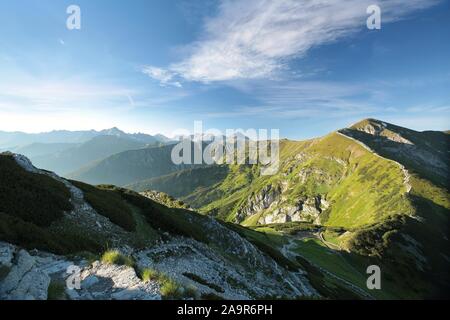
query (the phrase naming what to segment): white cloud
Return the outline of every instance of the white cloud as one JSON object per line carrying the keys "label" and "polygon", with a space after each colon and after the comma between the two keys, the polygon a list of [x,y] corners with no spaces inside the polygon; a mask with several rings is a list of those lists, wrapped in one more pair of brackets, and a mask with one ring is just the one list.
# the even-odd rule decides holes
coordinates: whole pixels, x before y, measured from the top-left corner
{"label": "white cloud", "polygon": [[176,75],[175,73],[168,70],[165,70],[157,67],[151,66],[145,66],[142,68],[142,72],[152,78],[159,81],[162,86],[166,86],[168,85],[178,87],[182,87],[181,83],[173,80]]}
{"label": "white cloud", "polygon": [[332,42],[351,35],[366,28],[367,10],[368,5],[377,4],[381,7],[383,24],[404,18],[415,11],[435,5],[441,0],[306,0],[245,0],[221,0],[217,15],[205,21],[203,38],[188,46],[189,55],[183,60],[171,64],[166,70],[150,66],[146,73],[153,78],[158,80],[164,85],[170,84],[175,76],[185,80],[206,82],[242,79],[269,78],[275,76],[277,72],[286,68],[290,60],[304,55],[312,48]]}

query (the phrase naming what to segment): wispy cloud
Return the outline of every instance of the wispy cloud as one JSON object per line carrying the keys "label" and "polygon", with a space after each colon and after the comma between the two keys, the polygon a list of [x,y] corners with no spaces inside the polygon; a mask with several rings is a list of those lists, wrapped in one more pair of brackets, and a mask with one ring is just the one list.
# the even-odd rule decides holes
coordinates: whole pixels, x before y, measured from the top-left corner
{"label": "wispy cloud", "polygon": [[175,81],[174,78],[177,74],[172,71],[166,70],[159,68],[151,66],[145,66],[142,68],[142,72],[150,77],[155,80],[159,81],[162,86],[169,86],[182,87],[181,83],[179,81]]}
{"label": "wispy cloud", "polygon": [[208,82],[241,79],[251,79],[270,78],[287,68],[290,60],[304,56],[311,48],[326,44],[352,35],[365,28],[367,16],[366,10],[369,5],[377,4],[381,7],[383,23],[387,23],[401,19],[418,10],[435,5],[439,0],[362,0],[310,0],[306,1],[292,0],[279,1],[275,0],[221,0],[217,14],[206,21],[202,38],[185,48],[190,53],[185,59],[173,63],[165,69],[150,66],[142,70],[163,85],[173,84],[178,85],[180,80],[172,82],[176,78],[188,81]]}

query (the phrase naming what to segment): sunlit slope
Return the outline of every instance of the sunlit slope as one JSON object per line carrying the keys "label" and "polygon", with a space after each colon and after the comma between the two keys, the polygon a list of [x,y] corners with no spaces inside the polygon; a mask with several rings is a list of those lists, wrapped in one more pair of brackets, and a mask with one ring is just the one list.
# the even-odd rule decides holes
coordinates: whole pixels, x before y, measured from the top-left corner
{"label": "sunlit slope", "polygon": [[[405,177],[399,165],[392,161],[379,157],[352,140],[335,132],[323,138],[302,142],[282,140],[280,147],[281,167],[277,175],[261,177],[258,166],[231,166],[228,175],[210,191],[196,196],[208,200],[218,198],[201,207],[201,211],[212,213],[231,221],[240,222],[249,225],[256,224],[266,215],[272,214],[281,208],[295,207],[300,202],[319,197],[328,203],[328,208],[319,213],[320,221],[326,225],[337,226],[355,227],[373,223],[382,217],[400,213],[411,214],[412,209],[406,195]],[[268,188],[275,191],[269,194],[266,205],[259,210],[252,210],[251,205],[256,203],[259,195],[266,193]]]}

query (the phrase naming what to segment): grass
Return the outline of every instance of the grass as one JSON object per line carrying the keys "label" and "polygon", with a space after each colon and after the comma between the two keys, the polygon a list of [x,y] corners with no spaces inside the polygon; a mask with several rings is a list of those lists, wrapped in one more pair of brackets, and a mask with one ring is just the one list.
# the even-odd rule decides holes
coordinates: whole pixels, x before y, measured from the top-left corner
{"label": "grass", "polygon": [[140,209],[135,206],[130,205],[136,225],[135,234],[140,244],[145,246],[146,243],[150,242],[154,242],[160,238],[160,236],[157,231],[152,228],[146,220],[142,214]]}
{"label": "grass", "polygon": [[149,268],[145,268],[141,273],[141,279],[145,282],[153,281],[157,281],[160,277],[160,273],[157,270]]}
{"label": "grass", "polygon": [[160,287],[161,296],[165,299],[179,299],[183,297],[184,293],[184,288],[178,283],[174,280],[170,278],[162,278],[164,279],[160,279],[160,283],[161,289]]}
{"label": "grass", "polygon": [[102,255],[101,260],[103,263],[119,265],[121,266],[124,265],[130,267],[134,267],[135,263],[133,259],[120,253],[119,251],[115,250],[110,250],[108,251],[107,251]]}
{"label": "grass", "polygon": [[155,281],[159,283],[161,295],[163,299],[171,300],[174,299],[174,300],[186,298],[197,298],[197,290],[194,286],[190,286],[186,287],[179,283],[175,280],[170,277],[166,274],[155,269],[149,268],[144,268],[140,273],[141,279],[146,282],[151,281]]}

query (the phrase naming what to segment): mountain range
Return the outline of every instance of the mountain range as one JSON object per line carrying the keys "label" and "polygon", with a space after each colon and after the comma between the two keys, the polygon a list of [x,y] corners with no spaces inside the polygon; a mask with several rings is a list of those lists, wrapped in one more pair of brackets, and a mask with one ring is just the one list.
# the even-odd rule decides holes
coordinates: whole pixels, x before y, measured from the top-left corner
{"label": "mountain range", "polygon": [[68,174],[89,165],[94,162],[123,151],[143,148],[171,143],[172,140],[162,135],[157,135],[153,136],[141,133],[130,134],[122,131],[117,128],[105,129],[107,130],[97,131],[93,130],[87,131],[54,131],[46,133],[30,134],[19,132],[10,133],[6,132],[0,132],[0,150],[11,151],[25,155],[41,168],[53,171],[62,175]]}
{"label": "mountain range", "polygon": [[[366,119],[322,137],[304,141],[280,140],[280,169],[275,175],[262,176],[259,164],[175,165],[170,159],[173,142],[159,140],[159,145],[117,134],[101,134],[82,142],[69,141],[29,146],[25,149],[34,163],[17,153],[5,153],[0,156],[0,240],[12,253],[37,248],[36,262],[46,254],[62,264],[74,259],[82,263],[86,282],[107,270],[110,277],[117,276],[108,258],[112,255],[127,265],[136,278],[137,293],[154,297],[203,298],[260,299],[265,297],[292,298],[408,299],[448,297],[450,287],[449,201],[449,152],[450,138],[448,132],[430,131],[419,132],[375,119]],[[369,290],[366,284],[367,267],[378,265],[382,272],[382,290]],[[77,293],[80,300],[96,294],[109,300],[115,293],[106,285],[99,294],[94,284]],[[21,287],[16,284],[0,290],[0,295],[10,295]],[[6,278],[20,266],[11,257]],[[80,251],[93,255],[94,264],[87,263]],[[175,289],[169,294],[164,293],[170,278]],[[64,173],[62,177],[35,167]],[[77,298],[74,293],[66,290],[63,295]],[[56,275],[49,274],[48,287]],[[64,160],[56,162],[58,153]],[[100,256],[108,248],[115,249]]]}

